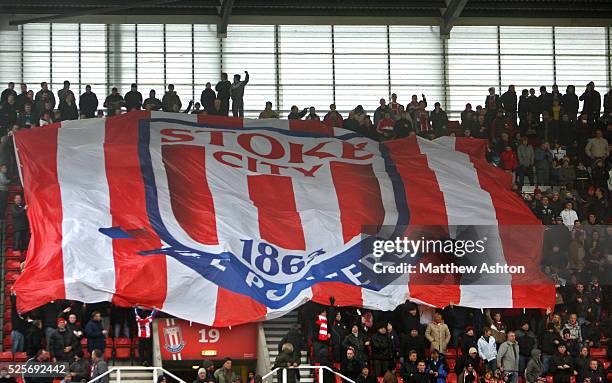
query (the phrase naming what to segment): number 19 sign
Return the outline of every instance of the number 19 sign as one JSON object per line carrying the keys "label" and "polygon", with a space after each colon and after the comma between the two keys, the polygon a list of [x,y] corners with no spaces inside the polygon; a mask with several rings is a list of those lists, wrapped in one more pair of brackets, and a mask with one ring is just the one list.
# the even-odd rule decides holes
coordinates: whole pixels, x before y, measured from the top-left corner
{"label": "number 19 sign", "polygon": [[[163,360],[184,361],[190,361],[206,359],[215,360],[221,360],[226,357],[237,359],[256,359],[257,337],[257,325],[253,323],[227,328],[218,328],[206,326],[178,319],[167,319],[163,318],[158,320],[158,332],[161,356]],[[169,338],[169,332],[175,335]],[[182,347],[176,347],[177,341]],[[165,344],[169,342],[174,344]]]}

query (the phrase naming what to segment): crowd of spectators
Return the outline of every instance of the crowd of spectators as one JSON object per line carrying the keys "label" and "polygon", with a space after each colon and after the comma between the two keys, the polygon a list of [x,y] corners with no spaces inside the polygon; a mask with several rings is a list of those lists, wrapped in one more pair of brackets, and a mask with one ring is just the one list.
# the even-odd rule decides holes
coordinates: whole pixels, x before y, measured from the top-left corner
{"label": "crowd of spectators", "polygon": [[[439,312],[407,302],[392,312],[359,311],[307,305],[301,310],[304,328],[294,327],[280,344],[277,367],[298,365],[301,350],[308,349],[314,362],[335,367],[345,375],[361,383],[371,383],[374,377],[383,377],[387,383],[394,382],[396,370],[406,383],[445,383],[449,373],[455,373],[460,383],[513,381],[536,382],[551,374],[555,383],[569,383],[572,376],[580,383],[604,383],[607,375],[598,359],[590,358],[590,350],[612,335],[609,287],[599,283],[610,276],[612,245],[612,229],[605,226],[610,220],[611,163],[608,143],[612,133],[612,89],[602,98],[591,81],[579,97],[573,85],[568,85],[564,95],[555,84],[550,94],[543,85],[538,96],[533,88],[517,94],[512,85],[500,97],[492,87],[475,110],[467,103],[458,123],[450,120],[438,101],[429,112],[426,95],[414,95],[404,107],[393,93],[389,104],[383,98],[371,116],[360,104],[343,117],[333,104],[322,118],[314,108],[292,107],[287,119],[319,120],[328,125],[352,130],[379,141],[417,135],[430,139],[445,135],[488,139],[487,160],[513,175],[513,189],[548,229],[545,234],[543,250],[543,270],[557,282],[557,305],[547,310],[479,310],[451,306]],[[77,379],[81,376],[79,366],[87,355],[103,355],[106,337],[138,336],[150,316],[105,303],[89,304],[67,301],[55,301],[21,317],[12,311],[13,352],[25,351],[33,358],[45,357],[75,364]],[[12,136],[16,130],[31,128],[58,121],[108,116],[140,109],[181,112],[182,101],[171,84],[160,101],[153,89],[145,100],[134,83],[123,97],[115,87],[103,102],[106,113],[98,109],[98,99],[89,86],[77,99],[66,80],[56,97],[44,81],[36,94],[22,83],[19,95],[11,82],[0,96],[0,216],[5,217],[9,184],[17,182]],[[250,76],[245,71],[245,79],[236,74],[232,83],[224,73],[215,88],[208,82],[199,102],[190,101],[184,112],[228,116],[231,106],[232,116],[244,117],[243,95]],[[27,205],[17,195],[11,205],[14,250],[25,251],[28,242]],[[213,373],[214,368],[199,370],[197,379],[227,383],[234,379],[226,373]],[[280,118],[269,101],[259,118]],[[80,339],[86,337],[87,349],[82,351]],[[457,353],[455,360],[446,356],[450,349]],[[141,351],[145,365],[150,355]],[[143,351],[151,346],[145,339]]]}

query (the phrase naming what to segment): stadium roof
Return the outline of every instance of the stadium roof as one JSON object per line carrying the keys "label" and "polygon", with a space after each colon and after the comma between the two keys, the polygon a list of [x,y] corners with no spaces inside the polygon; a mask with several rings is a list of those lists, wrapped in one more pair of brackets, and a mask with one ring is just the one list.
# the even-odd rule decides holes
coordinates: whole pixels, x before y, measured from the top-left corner
{"label": "stadium roof", "polygon": [[96,15],[104,17],[97,22],[107,22],[109,16],[125,17],[140,15],[152,15],[169,17],[180,16],[200,17],[201,23],[209,23],[216,18],[222,27],[229,22],[252,20],[257,17],[282,18],[291,22],[291,18],[299,20],[304,24],[312,23],[313,18],[323,18],[328,22],[334,18],[370,18],[382,24],[385,17],[393,20],[390,24],[401,23],[402,18],[409,19],[411,23],[428,23],[437,22],[442,28],[442,33],[447,33],[458,20],[482,18],[505,20],[512,23],[512,19],[571,19],[581,23],[584,19],[599,20],[602,26],[612,24],[612,1],[608,0],[150,0],[146,1],[138,0],[127,1],[123,0],[0,0],[0,14],[4,14],[12,25],[34,22],[74,21],[92,22],[86,17]]}

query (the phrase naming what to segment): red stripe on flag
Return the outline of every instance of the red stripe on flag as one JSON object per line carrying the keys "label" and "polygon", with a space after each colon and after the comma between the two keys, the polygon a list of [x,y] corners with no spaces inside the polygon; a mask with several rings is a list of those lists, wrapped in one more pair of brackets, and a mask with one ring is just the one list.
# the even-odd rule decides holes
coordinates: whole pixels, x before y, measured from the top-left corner
{"label": "red stripe on flag", "polygon": [[197,117],[197,123],[216,125],[222,125],[228,127],[234,127],[243,128],[243,120],[242,118],[222,116],[210,115],[209,114],[205,115],[199,114]]}
{"label": "red stripe on flag", "polygon": [[555,307],[555,286],[541,272],[540,266],[544,227],[517,195],[506,188],[504,184],[499,182],[498,175],[500,170],[483,161],[472,158],[470,159],[476,170],[481,188],[489,193],[495,210],[506,263],[511,266],[525,266],[525,274],[512,274],[512,287],[513,307],[530,308],[538,308]]}
{"label": "red stripe on flag", "polygon": [[250,322],[260,321],[264,319],[267,313],[267,307],[244,295],[236,293],[220,287],[218,289],[216,307],[215,320],[212,326],[230,326]]}
{"label": "red stripe on flag", "polygon": [[[386,142],[385,146],[389,149],[389,153],[404,184],[410,217],[409,227],[406,235],[411,238],[420,238],[419,231],[422,225],[428,225],[426,235],[430,238],[435,239],[436,235],[444,236],[448,235],[448,221],[445,200],[434,171],[430,169],[426,155],[422,154],[418,144],[417,138],[413,136],[404,139]],[[440,279],[431,274],[411,274],[409,284],[410,297],[438,307],[444,307],[452,302],[458,303],[460,299],[460,287],[453,276],[446,276],[442,275]],[[424,263],[431,262],[438,264],[443,262],[430,255],[426,255],[420,262]],[[437,226],[439,233],[433,232]]]}
{"label": "red stripe on flag", "polygon": [[[28,207],[27,212],[31,225],[32,237],[29,244],[26,266],[23,272],[14,285],[14,289],[17,294],[17,305],[19,313],[29,311],[52,300],[65,298],[62,245],[62,221],[63,217],[61,195],[57,172],[57,152],[59,123],[55,126],[44,129],[27,129],[17,132],[15,136],[17,151],[21,158],[36,158],[36,161],[30,160],[23,160],[21,170],[24,184],[25,200]],[[45,223],[40,228],[37,223]]]}
{"label": "red stripe on flag", "polygon": [[259,229],[261,238],[285,249],[300,250],[305,250],[305,242],[301,219],[297,210],[291,177],[267,175],[251,175],[247,178],[250,198],[258,209],[259,223]]}
{"label": "red stripe on flag", "polygon": [[325,305],[330,305],[330,296],[335,298],[334,306],[362,306],[363,303],[362,298],[362,289],[358,286],[337,282],[322,282],[314,285],[311,288],[313,295],[311,299],[313,301]]}
{"label": "red stripe on flag", "polygon": [[466,137],[455,137],[455,150],[462,152],[471,156],[482,160],[486,160],[486,150],[488,141],[483,139],[470,138]]}
{"label": "red stripe on flag", "polygon": [[330,170],[338,201],[344,241],[346,243],[365,229],[372,234],[378,231],[384,220],[385,209],[383,205],[379,183],[371,164],[357,164],[338,162],[330,162]]}
{"label": "red stripe on flag", "polygon": [[333,128],[328,126],[324,124],[319,121],[313,120],[289,120],[289,127],[290,131],[297,132],[317,133],[328,136],[332,137],[334,136],[334,132]]}
{"label": "red stripe on flag", "polygon": [[162,145],[162,156],[167,174],[172,210],[176,219],[185,232],[193,239],[200,243],[210,245],[218,245],[218,239],[216,229],[216,221],[214,203],[206,176],[205,148],[201,146],[177,144],[179,145]]}
{"label": "red stripe on flag", "polygon": [[140,305],[161,308],[165,300],[167,287],[166,278],[166,261],[164,255],[153,255],[143,256],[138,254],[140,251],[161,248],[161,242],[149,223],[146,205],[144,184],[140,169],[140,162],[138,154],[138,124],[141,119],[149,118],[150,113],[144,111],[140,112],[131,112],[121,118],[111,118],[106,121],[104,146],[107,178],[109,187],[110,205],[113,226],[120,226],[124,231],[137,230],[150,235],[139,235],[134,238],[120,239],[113,239],[113,252],[116,276],[115,291],[112,303],[123,306]]}

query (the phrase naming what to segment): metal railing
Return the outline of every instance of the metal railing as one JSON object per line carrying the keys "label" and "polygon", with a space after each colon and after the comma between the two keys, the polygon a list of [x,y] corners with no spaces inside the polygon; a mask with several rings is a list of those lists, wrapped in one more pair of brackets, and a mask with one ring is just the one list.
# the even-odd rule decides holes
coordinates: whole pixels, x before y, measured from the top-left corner
{"label": "metal railing", "polygon": [[117,383],[121,383],[121,371],[153,371],[152,379],[152,383],[157,383],[158,377],[161,375],[165,375],[170,377],[174,379],[179,383],[186,383],[185,381],[175,375],[164,369],[160,367],[151,367],[129,366],[117,366],[111,368],[104,373],[89,381],[87,383],[102,382],[102,378],[106,377],[110,378],[110,374],[114,372],[116,373],[115,380]]}
{"label": "metal railing", "polygon": [[262,381],[274,376],[279,370],[282,370],[282,382],[277,383],[287,383],[287,370],[299,370],[303,369],[308,370],[318,370],[318,383],[323,383],[324,379],[323,371],[326,370],[341,378],[344,381],[351,383],[355,383],[355,381],[349,378],[327,366],[300,365],[296,367],[278,367],[262,376]]}

